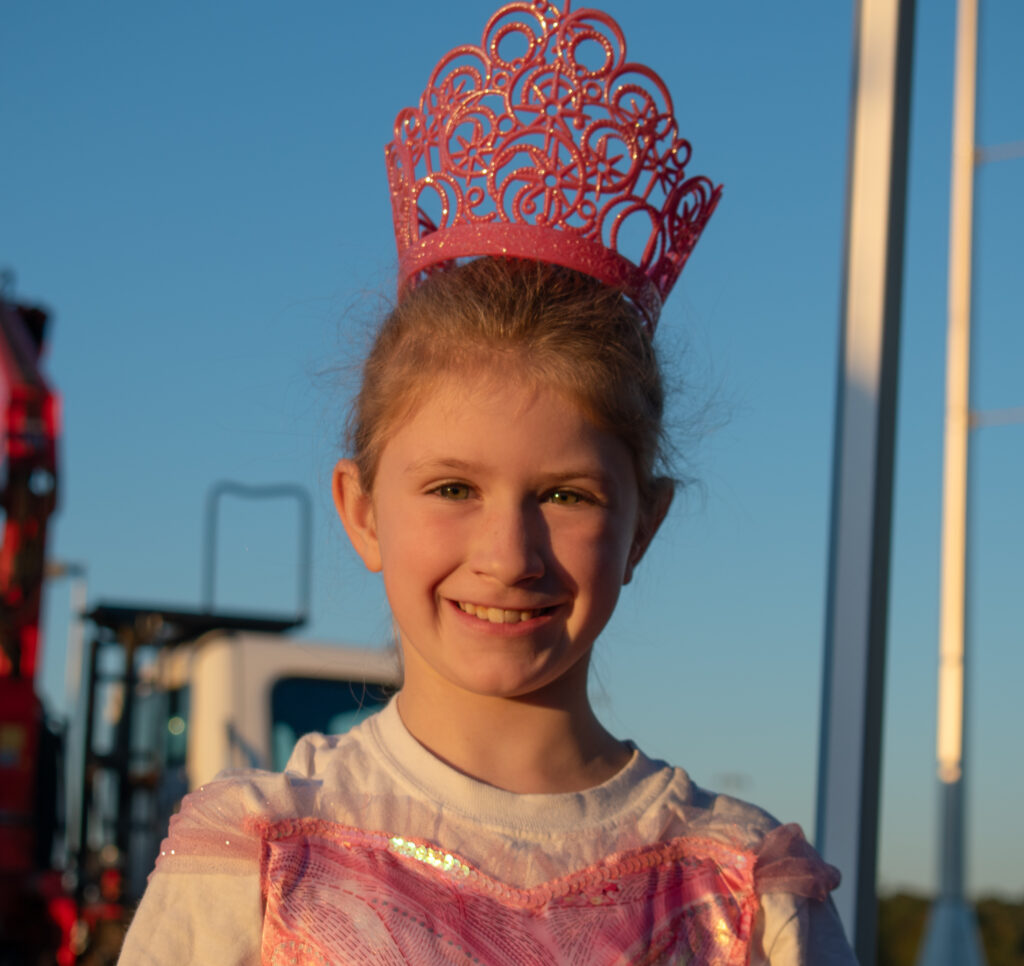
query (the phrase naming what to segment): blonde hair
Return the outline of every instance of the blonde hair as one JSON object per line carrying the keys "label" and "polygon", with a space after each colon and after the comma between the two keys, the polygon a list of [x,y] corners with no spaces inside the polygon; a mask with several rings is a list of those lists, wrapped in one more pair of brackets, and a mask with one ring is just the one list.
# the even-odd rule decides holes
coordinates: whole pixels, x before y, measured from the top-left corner
{"label": "blonde hair", "polygon": [[384,320],[364,365],[361,389],[353,405],[348,428],[349,447],[365,491],[372,491],[380,455],[390,429],[418,408],[440,378],[469,370],[480,370],[533,380],[559,389],[574,398],[594,424],[622,440],[632,455],[641,501],[650,504],[674,482],[663,473],[665,460],[663,383],[654,347],[643,328],[639,311],[624,294],[574,270],[530,260],[488,257],[432,274],[407,294]]}

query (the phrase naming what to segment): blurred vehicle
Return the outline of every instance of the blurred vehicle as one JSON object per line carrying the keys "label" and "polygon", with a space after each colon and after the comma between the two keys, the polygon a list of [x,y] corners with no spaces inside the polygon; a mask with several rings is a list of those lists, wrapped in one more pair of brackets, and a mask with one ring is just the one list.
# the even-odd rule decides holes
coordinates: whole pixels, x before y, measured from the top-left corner
{"label": "blurred vehicle", "polygon": [[401,680],[398,661],[394,651],[303,641],[267,627],[267,618],[182,612],[141,606],[100,605],[89,614],[97,632],[90,648],[86,681],[85,761],[77,837],[83,874],[79,891],[84,907],[101,894],[100,877],[111,868],[119,872],[122,903],[131,906],[141,895],[171,817],[185,793],[211,781],[221,770],[243,768],[283,769],[298,737],[309,732],[342,733],[385,704]]}
{"label": "blurred vehicle", "polygon": [[[304,623],[308,611],[310,523],[308,495],[292,486],[254,487],[225,482],[213,488],[208,506],[204,607],[194,611],[151,604],[98,604],[87,614],[94,632],[87,647],[68,646],[69,680],[78,682],[76,707],[59,723],[45,711],[35,679],[40,662],[40,603],[45,577],[47,524],[57,504],[59,401],[39,369],[49,316],[41,308],[9,302],[0,277],[0,499],[5,518],[0,556],[0,966],[104,966],[115,963],[134,904],[140,898],[171,816],[185,794],[229,767],[282,768],[297,738],[308,731],[343,732],[381,706],[400,683],[400,668],[394,651],[301,641],[288,635]],[[300,497],[302,516],[299,610],[286,617],[218,612],[213,605],[213,564],[217,498],[223,495]],[[76,568],[63,565],[49,571],[73,576]]]}

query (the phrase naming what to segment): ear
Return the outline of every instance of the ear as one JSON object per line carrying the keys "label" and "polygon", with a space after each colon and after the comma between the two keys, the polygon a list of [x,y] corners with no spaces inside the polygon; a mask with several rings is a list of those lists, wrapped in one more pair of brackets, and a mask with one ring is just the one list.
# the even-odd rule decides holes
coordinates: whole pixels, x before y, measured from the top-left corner
{"label": "ear", "polygon": [[631,581],[635,568],[639,563],[668,513],[674,496],[675,484],[671,479],[662,478],[655,481],[654,497],[650,505],[641,509],[623,580],[624,585]]}
{"label": "ear", "polygon": [[337,511],[352,545],[369,571],[379,572],[383,569],[371,495],[363,489],[358,468],[352,460],[342,459],[337,463],[333,473],[332,486],[333,497]]}

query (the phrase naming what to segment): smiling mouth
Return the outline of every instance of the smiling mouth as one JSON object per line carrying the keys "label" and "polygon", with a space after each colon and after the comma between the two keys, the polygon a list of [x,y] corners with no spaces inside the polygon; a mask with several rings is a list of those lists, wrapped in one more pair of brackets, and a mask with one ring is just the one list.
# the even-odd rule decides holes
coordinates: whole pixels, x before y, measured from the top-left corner
{"label": "smiling mouth", "polygon": [[514,610],[480,606],[467,602],[457,601],[457,606],[464,612],[479,619],[498,624],[521,623],[539,617],[550,612],[554,608],[550,607],[530,610]]}

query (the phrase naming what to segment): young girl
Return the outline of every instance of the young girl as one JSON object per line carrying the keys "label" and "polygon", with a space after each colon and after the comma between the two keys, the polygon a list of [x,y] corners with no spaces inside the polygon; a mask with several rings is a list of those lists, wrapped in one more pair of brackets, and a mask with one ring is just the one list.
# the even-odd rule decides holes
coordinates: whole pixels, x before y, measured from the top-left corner
{"label": "young girl", "polygon": [[[706,180],[684,177],[689,146],[677,137],[668,96],[652,73],[627,62],[617,25],[593,11],[570,12],[538,0],[508,4],[490,20],[480,47],[461,47],[440,63],[418,108],[400,114],[388,160],[401,260],[401,295],[367,359],[350,426],[351,455],[336,468],[333,494],[344,527],[364,564],[383,577],[401,648],[405,683],[387,708],[344,736],[305,736],[283,774],[247,773],[221,778],[185,799],[122,951],[125,964],[484,964],[492,966],[651,964],[853,964],[828,894],[839,878],[790,827],[750,805],[700,789],[681,770],[651,759],[604,729],[587,700],[587,672],[593,646],[670,506],[673,486],[663,469],[663,392],[652,336],[658,310],[718,198]],[[622,211],[641,213],[657,237],[634,263],[611,247]],[[584,67],[574,52],[584,39],[601,43],[606,63]],[[637,165],[665,195],[660,208],[638,189]],[[567,177],[548,162],[572,148],[580,163]],[[501,51],[511,32],[526,42],[514,59]],[[646,99],[624,73],[645,79],[659,97]],[[438,219],[424,209],[432,190],[444,201]]]}

